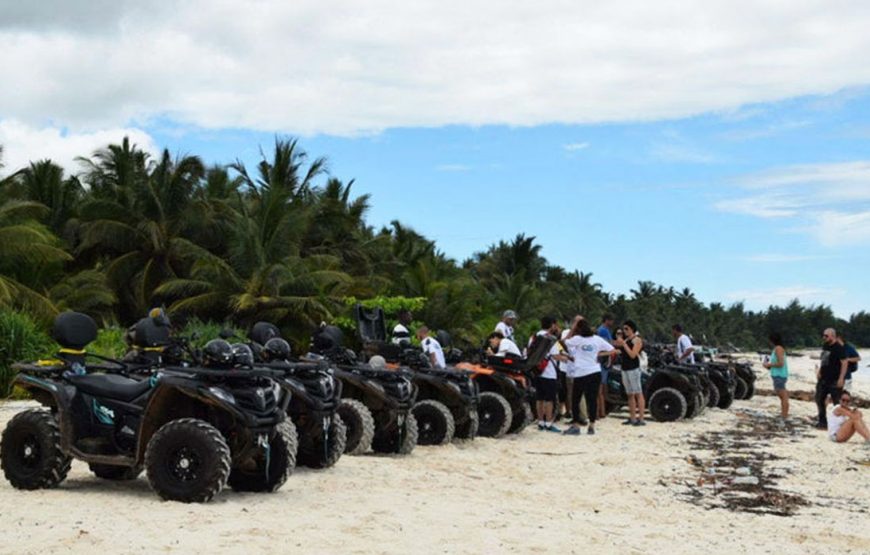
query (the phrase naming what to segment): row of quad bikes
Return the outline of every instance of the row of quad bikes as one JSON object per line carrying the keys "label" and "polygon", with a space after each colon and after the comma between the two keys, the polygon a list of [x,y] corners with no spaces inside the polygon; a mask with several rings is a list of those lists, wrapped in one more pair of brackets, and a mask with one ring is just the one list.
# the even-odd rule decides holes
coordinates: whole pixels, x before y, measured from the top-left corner
{"label": "row of quad bikes", "polygon": [[[547,337],[533,344],[527,357],[483,357],[475,362],[460,362],[461,354],[448,348],[451,369],[433,369],[419,349],[388,344],[383,311],[354,308],[363,347],[362,357],[344,347],[340,329],[325,325],[313,337],[311,352],[295,359],[276,326],[263,322],[254,325],[245,339],[224,334],[201,349],[192,348],[190,339],[171,335],[168,320],[160,314],[141,319],[129,333],[130,352],[121,360],[102,358],[85,350],[98,334],[95,322],[84,314],[69,312],[58,315],[51,334],[61,347],[53,359],[16,364],[15,384],[28,392],[43,408],[26,410],[12,418],[1,436],[0,465],[13,487],[27,490],[55,487],[66,478],[74,458],[86,462],[97,477],[116,481],[135,479],[144,471],[153,490],[164,499],[185,502],[207,502],[227,486],[237,491],[272,492],[282,487],[297,465],[321,469],[333,466],[343,454],[381,453],[406,455],[418,444],[436,445],[521,432],[533,419],[533,373],[545,360],[556,339]],[[731,362],[708,362],[692,366],[674,364],[667,350],[655,347],[650,351],[650,366],[656,369],[643,375],[652,416],[663,422],[696,416],[707,406],[728,407],[733,399],[751,396],[755,376],[748,365]],[[608,409],[614,409],[626,403],[618,371],[611,371],[607,392]],[[375,368],[362,361],[378,354],[386,358],[389,369]]]}

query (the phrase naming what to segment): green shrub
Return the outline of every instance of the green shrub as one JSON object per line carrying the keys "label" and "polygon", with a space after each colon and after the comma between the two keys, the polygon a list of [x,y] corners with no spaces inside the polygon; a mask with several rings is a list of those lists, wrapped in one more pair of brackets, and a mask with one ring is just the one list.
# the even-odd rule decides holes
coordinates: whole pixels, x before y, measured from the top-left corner
{"label": "green shrub", "polygon": [[31,317],[26,314],[10,310],[0,310],[0,397],[5,398],[11,393],[11,384],[16,372],[10,368],[11,364],[18,361],[30,361],[50,355],[57,347],[48,335]]}
{"label": "green shrub", "polygon": [[201,348],[207,342],[213,339],[218,338],[222,330],[231,330],[236,336],[229,339],[230,343],[241,341],[246,337],[246,333],[243,329],[227,324],[212,322],[204,322],[195,318],[190,320],[180,333],[180,335],[191,339],[192,346]]}
{"label": "green shrub", "polygon": [[113,326],[98,330],[97,339],[86,347],[87,351],[98,355],[110,358],[119,359],[123,357],[127,350],[127,346],[124,340],[125,329],[117,326]]}

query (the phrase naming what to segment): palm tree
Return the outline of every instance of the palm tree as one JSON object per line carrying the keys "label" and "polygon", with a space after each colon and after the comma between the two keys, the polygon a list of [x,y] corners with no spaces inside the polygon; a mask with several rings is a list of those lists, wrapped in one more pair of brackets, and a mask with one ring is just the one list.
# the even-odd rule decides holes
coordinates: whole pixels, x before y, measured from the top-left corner
{"label": "palm tree", "polygon": [[31,162],[29,166],[11,175],[6,188],[6,196],[39,203],[47,207],[48,211],[44,221],[57,236],[65,236],[64,231],[75,223],[74,219],[77,215],[78,205],[83,195],[84,191],[77,177],[64,178],[64,171],[62,167],[49,160],[44,160],[37,162]]}

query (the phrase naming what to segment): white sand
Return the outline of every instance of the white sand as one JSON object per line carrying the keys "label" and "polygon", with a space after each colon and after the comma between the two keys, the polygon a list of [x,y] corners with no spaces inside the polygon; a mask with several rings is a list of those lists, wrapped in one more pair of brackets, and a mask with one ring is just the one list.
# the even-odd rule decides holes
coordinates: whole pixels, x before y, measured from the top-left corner
{"label": "white sand", "polygon": [[[532,430],[501,440],[479,439],[470,444],[416,449],[410,457],[345,457],[330,471],[298,470],[280,492],[269,495],[239,494],[226,490],[212,504],[192,505],[159,501],[144,476],[132,483],[112,483],[95,478],[84,463],[75,462],[67,480],[57,489],[31,492],[17,491],[0,478],[0,552],[17,554],[71,552],[132,553],[168,552],[201,553],[295,552],[316,553],[729,553],[870,553],[870,468],[849,460],[870,457],[870,451],[856,444],[836,445],[814,430],[810,436],[759,442],[759,447],[784,458],[770,464],[791,471],[778,483],[779,489],[805,496],[812,504],[787,517],[705,509],[680,496],[701,474],[686,460],[693,454],[686,441],[705,431],[734,429],[744,408],[775,412],[778,400],[758,396],[750,401],[738,401],[729,411],[713,410],[693,421],[625,428],[616,416],[599,423],[597,436],[566,437]],[[811,375],[813,361],[805,357],[792,362],[795,385]],[[25,403],[0,404],[0,426],[4,424]],[[794,403],[793,413],[801,419],[815,411],[810,403]],[[769,378],[762,376],[758,384],[768,388]],[[858,391],[870,397],[870,386]]]}

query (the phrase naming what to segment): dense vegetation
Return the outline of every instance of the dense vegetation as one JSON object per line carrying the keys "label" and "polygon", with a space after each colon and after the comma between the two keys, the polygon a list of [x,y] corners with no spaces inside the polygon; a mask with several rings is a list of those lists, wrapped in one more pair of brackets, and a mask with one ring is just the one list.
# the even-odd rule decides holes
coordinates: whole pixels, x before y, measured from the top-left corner
{"label": "dense vegetation", "polygon": [[459,344],[477,344],[492,328],[503,309],[519,311],[523,334],[535,329],[537,317],[549,313],[566,319],[577,313],[596,319],[605,311],[636,320],[646,338],[666,340],[672,323],[681,322],[700,342],[760,348],[769,329],[779,329],[793,346],[817,345],[822,327],[833,325],[845,330],[859,344],[870,336],[870,314],[863,312],[839,322],[828,307],[793,304],[760,312],[747,311],[743,305],[701,304],[690,289],[676,290],[643,280],[626,296],[605,292],[589,273],[548,264],[534,238],[519,234],[513,240],[496,242],[461,263],[449,258],[430,240],[398,220],[379,230],[365,223],[370,197],[352,195],[353,183],[328,174],[325,158],[310,159],[296,140],[276,139],[274,149],[252,169],[239,162],[209,168],[196,156],[171,156],[167,150],[155,159],[126,139],[79,159],[80,168],[62,168],[46,159],[21,169],[9,168],[0,184],[0,308],[25,313],[44,328],[56,312],[71,309],[89,313],[105,326],[126,326],[143,315],[150,306],[164,305],[177,317],[229,323],[243,328],[260,319],[276,322],[298,346],[322,320],[348,324],[349,307],[355,299],[377,299],[392,312],[405,305],[415,309],[415,320],[450,331]]}

